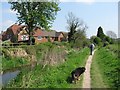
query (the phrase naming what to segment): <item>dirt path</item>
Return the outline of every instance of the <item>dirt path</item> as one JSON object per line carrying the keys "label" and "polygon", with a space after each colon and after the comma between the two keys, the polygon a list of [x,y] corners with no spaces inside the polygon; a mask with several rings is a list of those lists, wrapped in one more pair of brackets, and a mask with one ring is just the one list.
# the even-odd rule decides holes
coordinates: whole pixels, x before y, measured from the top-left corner
{"label": "dirt path", "polygon": [[91,54],[88,58],[87,62],[86,63],[86,67],[85,65],[86,70],[83,77],[83,83],[82,88],[89,88],[90,89],[91,88],[90,83],[91,85],[90,79],[91,81],[90,75],[90,71],[92,60],[95,50],[94,51],[92,56]]}

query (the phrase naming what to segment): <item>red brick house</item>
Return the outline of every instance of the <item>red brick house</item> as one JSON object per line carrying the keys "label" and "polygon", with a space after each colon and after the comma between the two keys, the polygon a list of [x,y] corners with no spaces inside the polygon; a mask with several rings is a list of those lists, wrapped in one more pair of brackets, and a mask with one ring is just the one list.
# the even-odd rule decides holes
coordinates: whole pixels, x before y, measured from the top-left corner
{"label": "red brick house", "polygon": [[37,43],[48,42],[50,39],[51,42],[58,41],[60,42],[65,38],[63,33],[62,32],[50,31],[46,31],[39,28],[36,28],[34,31],[34,35],[33,35],[35,39],[36,44]]}
{"label": "red brick house", "polygon": [[2,34],[2,41],[9,40],[12,42],[15,42],[26,41],[30,38],[27,37],[29,36],[27,32],[27,26],[23,25],[19,25],[15,24],[11,26]]}
{"label": "red brick house", "polygon": [[[6,30],[8,31],[5,31],[2,35],[2,39],[3,41],[8,40],[10,40],[12,42],[19,42],[28,41],[29,40],[28,27],[24,25],[19,25],[15,24],[11,26]],[[51,42],[58,41],[60,42],[61,41],[64,39],[65,39],[65,37],[63,33],[61,32],[57,32],[53,30],[54,31],[46,31],[38,27],[36,27],[33,31],[33,37],[35,38],[35,42],[38,43],[48,42],[50,39]]]}

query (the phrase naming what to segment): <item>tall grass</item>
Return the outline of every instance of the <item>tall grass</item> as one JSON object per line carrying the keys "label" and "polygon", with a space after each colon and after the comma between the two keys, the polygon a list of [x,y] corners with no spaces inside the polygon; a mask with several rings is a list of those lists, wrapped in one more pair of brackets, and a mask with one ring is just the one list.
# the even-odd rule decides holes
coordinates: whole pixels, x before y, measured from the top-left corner
{"label": "tall grass", "polygon": [[[78,52],[78,51],[71,50],[68,55],[66,61],[63,63],[59,64],[59,66],[46,66],[43,70],[41,65],[37,65],[34,69],[35,70],[29,71],[23,70],[17,78],[10,83],[7,87],[20,87],[29,88],[27,87],[32,88],[66,88],[75,87],[75,84],[70,84],[69,80],[68,79],[70,75],[71,77],[71,74],[70,74],[72,70],[73,70],[77,67],[81,66],[85,66],[85,63],[87,59],[89,53],[89,49],[87,48],[86,48],[82,50]],[[80,86],[79,87],[80,89]]]}
{"label": "tall grass", "polygon": [[92,87],[95,88],[117,88],[120,86],[119,77],[118,79],[119,75],[118,70],[119,70],[120,66],[119,65],[120,63],[119,63],[117,55],[112,53],[112,52],[105,48],[100,48],[102,49],[97,50],[95,56],[94,56],[92,65],[91,70],[91,75],[92,81],[91,79],[92,85]]}
{"label": "tall grass", "polygon": [[8,58],[2,57],[2,70],[4,71],[8,69],[12,69],[12,68],[21,66],[25,64],[28,64],[29,63],[28,60],[27,60],[24,58],[19,58],[21,57],[17,58],[9,58],[11,57]]}

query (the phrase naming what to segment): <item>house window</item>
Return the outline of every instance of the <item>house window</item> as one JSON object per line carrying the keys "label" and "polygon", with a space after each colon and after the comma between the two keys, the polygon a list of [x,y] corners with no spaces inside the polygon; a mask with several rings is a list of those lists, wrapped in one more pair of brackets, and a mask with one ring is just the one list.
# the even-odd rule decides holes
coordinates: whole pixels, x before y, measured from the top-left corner
{"label": "house window", "polygon": [[30,38],[26,35],[22,35],[21,39],[24,41],[24,40],[28,40]]}
{"label": "house window", "polygon": [[11,35],[7,35],[7,39],[11,38]]}
{"label": "house window", "polygon": [[38,36],[38,40],[41,40],[43,38],[40,36]]}

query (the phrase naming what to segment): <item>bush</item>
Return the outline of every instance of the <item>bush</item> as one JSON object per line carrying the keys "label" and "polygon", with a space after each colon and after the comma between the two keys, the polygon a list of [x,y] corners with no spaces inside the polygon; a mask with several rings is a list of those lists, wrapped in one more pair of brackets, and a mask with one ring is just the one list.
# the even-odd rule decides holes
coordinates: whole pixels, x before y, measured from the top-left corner
{"label": "bush", "polygon": [[95,44],[100,45],[101,41],[102,40],[98,37],[95,37],[93,41]]}
{"label": "bush", "polygon": [[104,48],[106,46],[109,45],[109,42],[106,41],[103,45]]}
{"label": "bush", "polygon": [[105,42],[106,40],[109,44],[111,42],[111,38],[107,36],[105,36]]}

